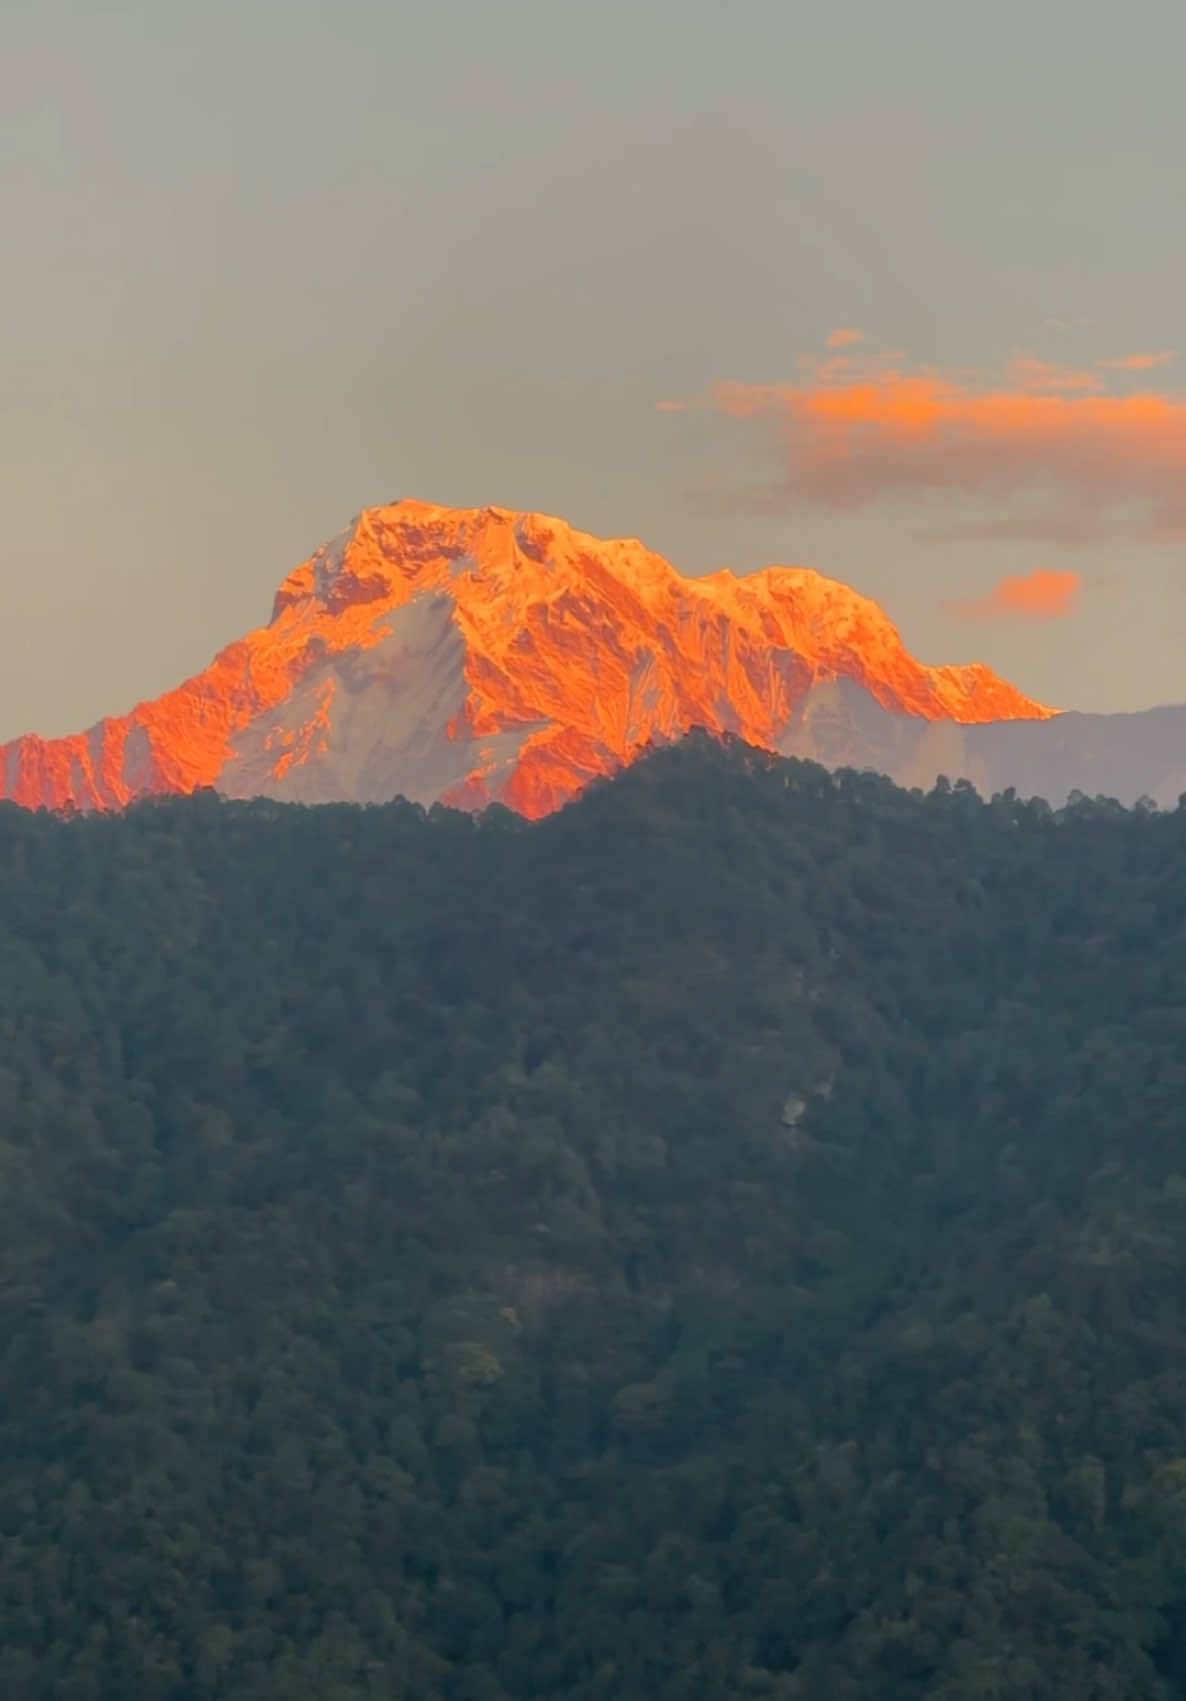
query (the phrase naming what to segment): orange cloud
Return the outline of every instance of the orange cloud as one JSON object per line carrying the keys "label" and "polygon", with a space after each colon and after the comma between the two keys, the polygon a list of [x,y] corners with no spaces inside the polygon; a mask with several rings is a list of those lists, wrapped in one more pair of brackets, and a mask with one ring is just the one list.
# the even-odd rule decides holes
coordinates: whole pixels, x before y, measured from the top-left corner
{"label": "orange cloud", "polygon": [[982,598],[953,600],[944,604],[944,611],[960,619],[976,621],[1003,619],[1042,621],[1063,618],[1072,612],[1082,586],[1081,575],[1073,571],[1059,571],[1040,567],[1025,575],[1005,576]]}
{"label": "orange cloud", "polygon": [[680,400],[661,400],[654,403],[654,407],[657,411],[673,413],[687,411],[688,404]]}
{"label": "orange cloud", "polygon": [[840,349],[862,343],[865,339],[865,333],[859,329],[848,327],[841,327],[832,331],[827,338],[826,345],[829,349]]}
{"label": "orange cloud", "polygon": [[1099,360],[1095,363],[1101,368],[1129,371],[1147,371],[1171,364],[1177,357],[1177,350],[1164,350],[1154,353],[1139,353],[1117,358]]}
{"label": "orange cloud", "polygon": [[951,494],[978,500],[981,508],[971,528],[979,535],[1080,539],[1123,526],[1131,534],[1186,535],[1186,398],[1147,391],[1123,396],[1107,393],[1096,374],[1018,356],[996,382],[977,371],[951,373],[928,367],[911,374],[881,358],[832,357],[808,364],[801,381],[782,385],[721,383],[711,392],[711,405],[734,419],[763,423],[773,430],[784,468],[778,482],[743,499],[768,511],[799,503],[854,509],[888,498]]}

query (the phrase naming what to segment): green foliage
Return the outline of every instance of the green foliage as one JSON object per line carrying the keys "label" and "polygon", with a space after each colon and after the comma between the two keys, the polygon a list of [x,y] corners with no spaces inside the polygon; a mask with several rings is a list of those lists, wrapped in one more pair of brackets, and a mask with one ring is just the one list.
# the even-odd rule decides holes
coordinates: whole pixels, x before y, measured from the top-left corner
{"label": "green foliage", "polygon": [[1186,816],[1077,799],[1065,812],[943,785],[929,795],[695,739],[661,752],[543,824],[409,807],[308,809],[196,797],[69,821],[0,806],[0,1691],[8,1701],[635,1701],[1171,1701],[1186,1688]]}

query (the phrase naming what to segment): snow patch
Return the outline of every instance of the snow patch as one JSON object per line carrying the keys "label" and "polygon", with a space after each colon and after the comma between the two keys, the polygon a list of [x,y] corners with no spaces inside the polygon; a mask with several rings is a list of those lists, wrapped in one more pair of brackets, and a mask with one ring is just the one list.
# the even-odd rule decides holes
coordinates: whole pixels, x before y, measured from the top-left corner
{"label": "snow patch", "polygon": [[[264,795],[307,804],[347,798],[364,803],[385,802],[398,795],[427,805],[467,780],[475,769],[511,768],[531,728],[495,736],[450,738],[446,728],[459,720],[468,696],[465,643],[453,619],[455,604],[447,595],[425,593],[383,618],[386,635],[374,646],[331,655],[307,672],[280,710],[261,715],[236,738],[232,755],[219,777],[218,789],[229,796]],[[309,761],[291,755],[308,749]]]}

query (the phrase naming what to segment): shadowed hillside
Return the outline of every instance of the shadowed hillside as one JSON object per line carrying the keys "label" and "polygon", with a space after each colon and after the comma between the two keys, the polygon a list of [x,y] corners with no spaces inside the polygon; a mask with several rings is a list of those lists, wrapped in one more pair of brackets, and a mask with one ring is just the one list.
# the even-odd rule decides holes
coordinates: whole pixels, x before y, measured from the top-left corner
{"label": "shadowed hillside", "polygon": [[686,1701],[1171,1701],[1186,1694],[1186,817],[1084,802],[1061,812],[944,785],[927,795],[698,737],[653,755],[542,823],[417,808],[224,803],[207,793],[74,820],[0,807],[0,1692],[12,1701],[634,1700]]}

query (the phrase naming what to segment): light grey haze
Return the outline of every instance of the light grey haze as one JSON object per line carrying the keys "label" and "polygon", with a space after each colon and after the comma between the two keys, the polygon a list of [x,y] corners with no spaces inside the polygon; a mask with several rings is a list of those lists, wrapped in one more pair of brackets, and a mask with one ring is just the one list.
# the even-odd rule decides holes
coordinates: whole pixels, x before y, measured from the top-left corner
{"label": "light grey haze", "polygon": [[[752,505],[744,493],[778,478],[778,441],[706,407],[661,413],[655,402],[702,398],[716,381],[785,384],[838,326],[858,327],[920,368],[1002,370],[1016,353],[1074,367],[1185,343],[1186,10],[1175,4],[788,4],[786,0],[481,0],[100,4],[74,0],[9,0],[0,19],[0,169],[4,204],[2,457],[7,550],[0,571],[0,737],[73,731],[180,681],[232,637],[265,620],[279,579],[362,507],[399,497],[544,510],[601,535],[638,535],[689,573],[793,561],[839,577],[882,602],[924,661],[984,660],[1044,701],[1097,711],[1186,699],[1183,540],[1116,527],[1075,540],[969,535],[966,504],[950,493],[837,510],[801,500]],[[960,624],[942,606],[1039,566],[1080,571],[1085,587],[1073,616],[1044,624]]]}

